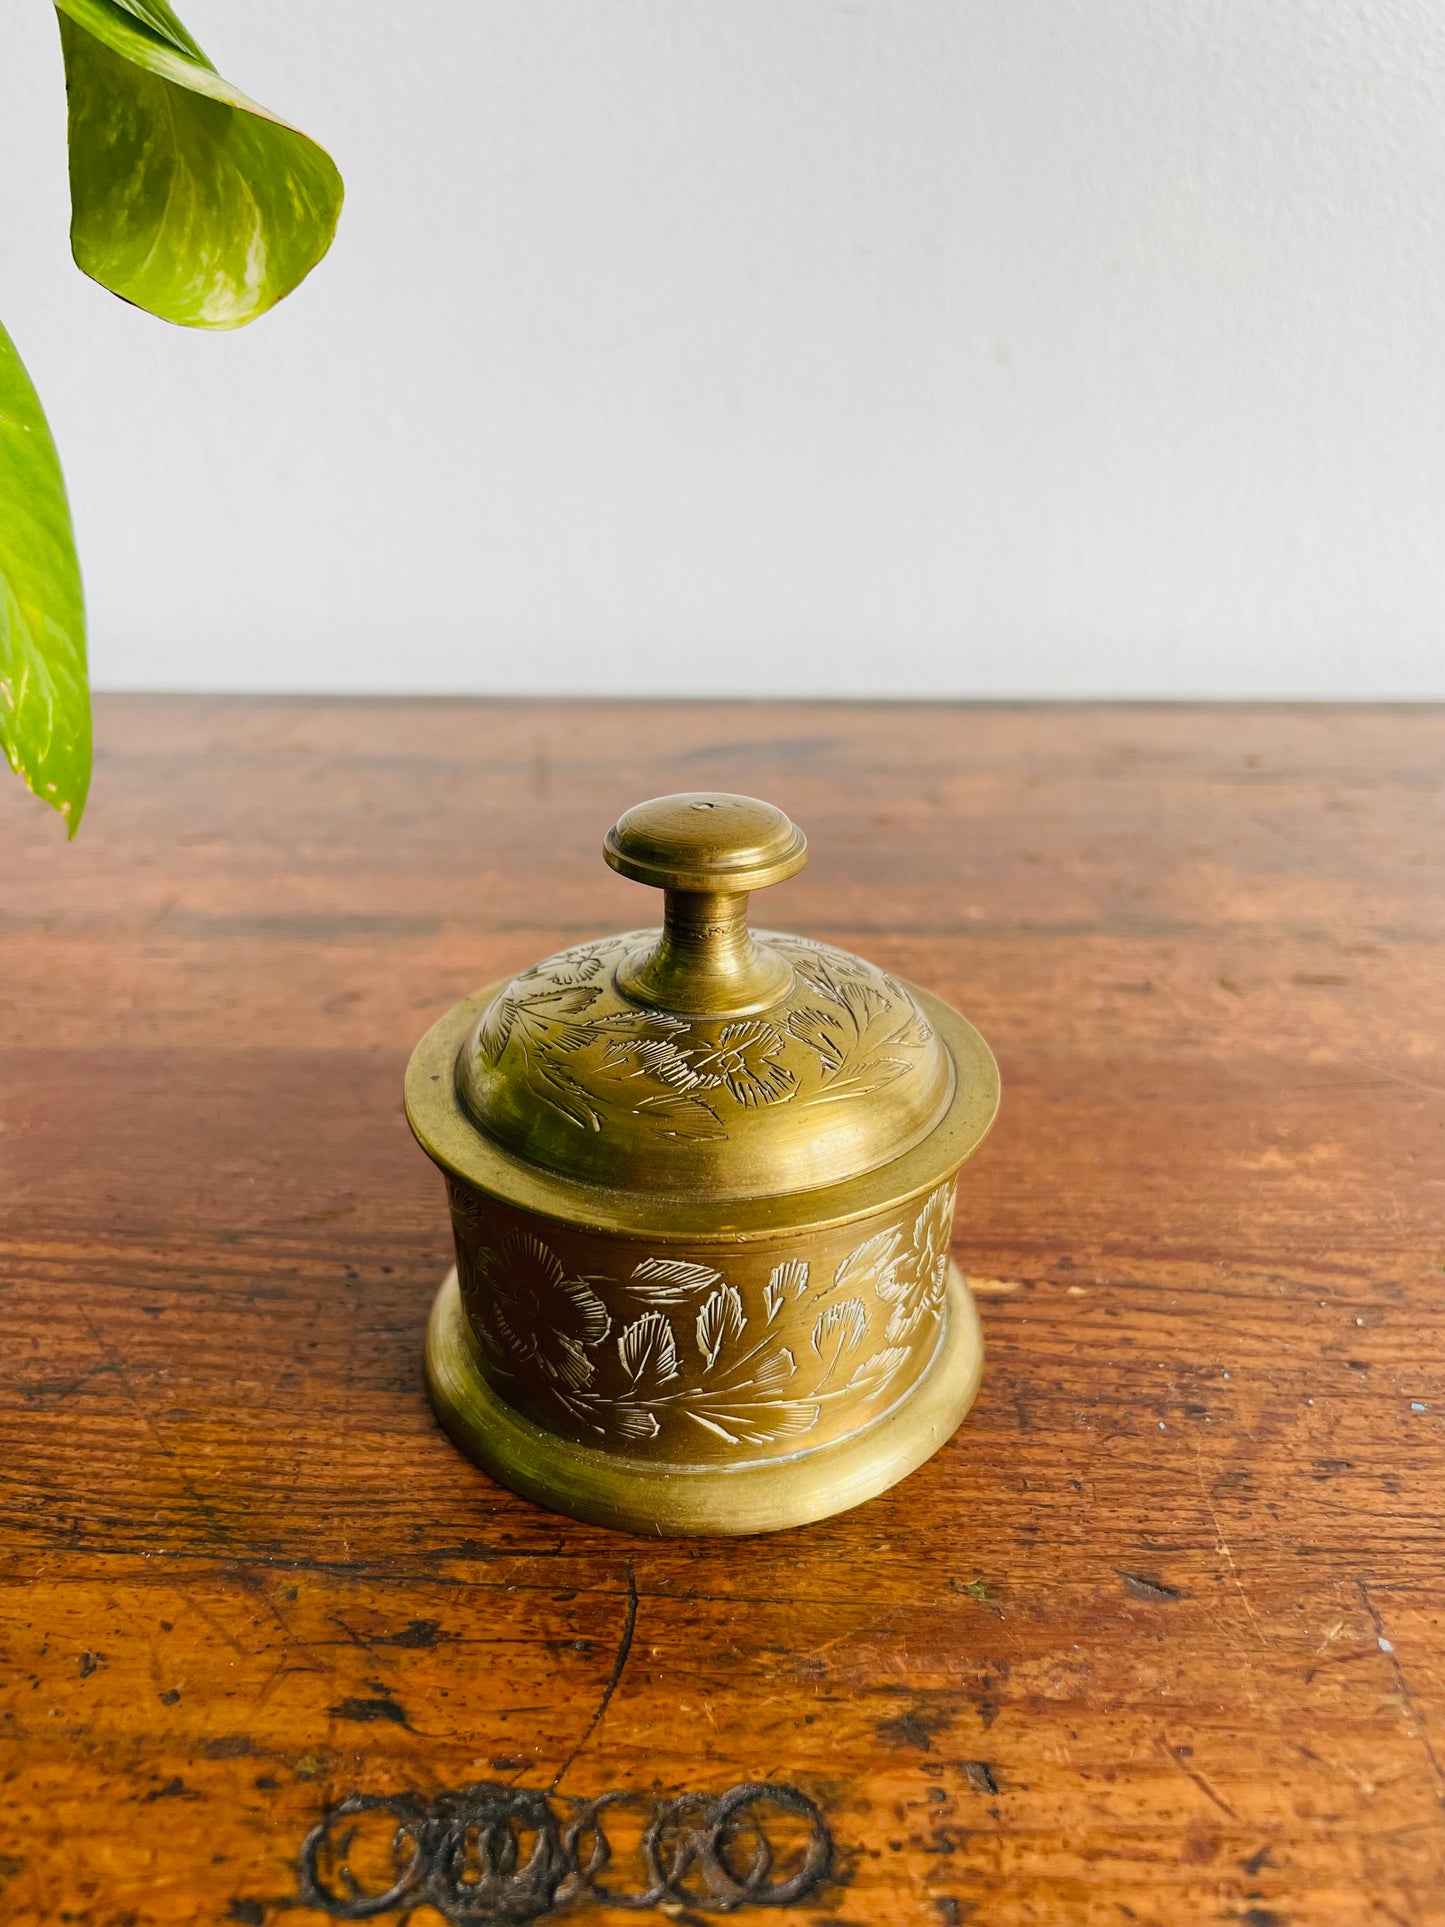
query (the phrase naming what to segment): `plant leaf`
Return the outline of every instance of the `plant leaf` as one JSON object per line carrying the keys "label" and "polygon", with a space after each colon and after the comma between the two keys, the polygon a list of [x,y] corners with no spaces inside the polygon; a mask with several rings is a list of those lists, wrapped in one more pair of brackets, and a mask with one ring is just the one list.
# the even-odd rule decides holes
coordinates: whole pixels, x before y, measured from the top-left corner
{"label": "plant leaf", "polygon": [[10,337],[0,326],[0,744],[10,764],[34,793],[62,814],[72,838],[79,826],[89,785],[91,761],[91,720],[87,685],[83,593],[63,475],[39,399]]}
{"label": "plant leaf", "polygon": [[116,294],[169,322],[204,328],[234,328],[254,319],[291,292],[324,255],[334,234],[343,194],[340,176],[326,151],[223,80],[164,0],[56,0],[68,92],[72,252],[79,268]]}

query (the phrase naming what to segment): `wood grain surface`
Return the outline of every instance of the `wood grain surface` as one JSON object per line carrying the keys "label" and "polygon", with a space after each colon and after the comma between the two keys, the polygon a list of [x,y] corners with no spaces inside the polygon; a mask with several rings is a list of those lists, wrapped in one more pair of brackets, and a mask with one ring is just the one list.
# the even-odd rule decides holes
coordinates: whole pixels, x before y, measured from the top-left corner
{"label": "wood grain surface", "polygon": [[[714,1794],[751,1781],[791,1786],[815,1802],[834,1844],[829,1878],[789,1909],[733,1916],[864,1927],[1120,1927],[1361,1927],[1445,1922],[1445,841],[1445,715],[1424,710],[108,700],[101,705],[95,799],[74,847],[12,781],[0,795],[1,1163],[0,1915],[6,1923],[320,1923],[298,1857],[327,1808],[357,1792],[427,1803],[478,1780],[569,1794]],[[604,828],[640,797],[695,786],[761,793],[805,825],[814,860],[768,899],[768,920],[860,950],[953,1000],[991,1039],[1005,1078],[1002,1122],[964,1179],[954,1253],[979,1295],[989,1350],[982,1395],[962,1433],[904,1486],[848,1516],[774,1539],[655,1544],[565,1522],[509,1495],[456,1455],[430,1418],[419,1371],[426,1307],[449,1259],[441,1183],[404,1128],[400,1077],[414,1038],[458,996],[565,943],[638,921],[652,905],[600,861]],[[649,1914],[574,1899],[579,1921],[714,1918],[693,1873]],[[349,1849],[359,1884],[391,1866],[386,1832]],[[336,1910],[352,1891],[323,1852]]]}

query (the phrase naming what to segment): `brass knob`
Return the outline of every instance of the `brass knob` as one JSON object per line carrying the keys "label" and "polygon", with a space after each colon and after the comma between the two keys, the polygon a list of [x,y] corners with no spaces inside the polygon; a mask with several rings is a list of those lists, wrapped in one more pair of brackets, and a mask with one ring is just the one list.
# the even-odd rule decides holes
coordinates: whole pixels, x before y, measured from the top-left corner
{"label": "brass knob", "polygon": [[757,799],[725,793],[681,793],[643,803],[626,812],[606,835],[603,852],[609,865],[625,876],[664,890],[664,923],[660,938],[622,963],[616,981],[626,995],[646,1004],[695,1015],[740,1016],[766,1008],[786,995],[792,984],[792,967],[771,947],[754,939],[747,925],[747,893],[796,875],[808,859],[806,837],[779,808]]}

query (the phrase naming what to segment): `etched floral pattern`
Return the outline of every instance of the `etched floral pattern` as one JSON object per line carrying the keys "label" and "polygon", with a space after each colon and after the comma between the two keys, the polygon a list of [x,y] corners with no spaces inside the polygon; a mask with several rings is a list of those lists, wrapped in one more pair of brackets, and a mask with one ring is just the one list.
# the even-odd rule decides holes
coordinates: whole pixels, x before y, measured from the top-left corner
{"label": "etched floral pattern", "polygon": [[795,1257],[775,1262],[765,1283],[741,1289],[719,1269],[695,1260],[649,1255],[617,1277],[575,1276],[547,1241],[529,1229],[512,1228],[492,1247],[474,1234],[482,1227],[470,1196],[453,1184],[466,1301],[495,1375],[518,1378],[583,1433],[620,1442],[703,1435],[729,1446],[764,1446],[806,1436],[832,1406],[877,1407],[943,1314],[954,1185],[937,1186],[911,1221],[873,1233],[821,1269],[814,1260]]}
{"label": "etched floral pattern", "polygon": [[663,1136],[707,1140],[727,1137],[729,1110],[754,1111],[776,1104],[836,1103],[865,1096],[913,1073],[933,1033],[904,986],[845,953],[803,938],[771,938],[789,957],[807,1001],[778,1016],[728,1020],[690,1019],[655,1010],[605,1008],[609,968],[639,936],[635,933],[565,950],[515,979],[484,1014],[472,1045],[480,1065],[495,1069],[507,1053],[532,1096],[580,1130],[599,1131],[623,1112]]}
{"label": "etched floral pattern", "polygon": [[909,1074],[915,1068],[917,1051],[931,1040],[932,1030],[902,986],[889,975],[876,979],[866,966],[842,952],[801,939],[793,939],[795,970],[820,1001],[791,1012],[787,1028],[817,1055],[823,1076],[819,1098],[833,1101],[865,1095]]}
{"label": "etched floral pattern", "polygon": [[491,1268],[497,1331],[512,1354],[519,1359],[535,1359],[543,1371],[559,1383],[577,1390],[589,1383],[594,1373],[589,1352],[607,1338],[612,1322],[605,1307],[586,1281],[567,1277],[555,1253],[534,1233],[513,1230],[504,1237],[497,1262]]}
{"label": "etched floral pattern", "polygon": [[936,1314],[944,1299],[953,1213],[953,1186],[943,1186],[932,1192],[914,1222],[911,1248],[906,1262],[890,1264],[875,1286],[879,1297],[891,1308],[885,1336],[891,1344],[907,1339],[924,1320]]}
{"label": "etched floral pattern", "polygon": [[701,1045],[691,1053],[689,1070],[694,1081],[692,1088],[709,1089],[724,1088],[738,1105],[753,1107],[780,1101],[793,1094],[797,1083],[795,1074],[777,1061],[785,1036],[773,1024],[760,1020],[741,1020],[724,1024],[713,1043]]}

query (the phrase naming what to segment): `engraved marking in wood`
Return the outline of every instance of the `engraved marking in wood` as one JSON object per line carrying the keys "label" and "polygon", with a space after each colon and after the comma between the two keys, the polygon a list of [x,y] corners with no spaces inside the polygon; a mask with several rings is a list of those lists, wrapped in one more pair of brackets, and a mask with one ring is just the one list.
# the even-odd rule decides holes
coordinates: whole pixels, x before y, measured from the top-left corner
{"label": "engraved marking in wood", "polygon": [[[577,1905],[728,1913],[744,1905],[788,1907],[813,1897],[831,1872],[835,1846],[825,1818],[807,1794],[787,1784],[741,1783],[719,1796],[689,1793],[670,1799],[624,1790],[589,1799],[483,1781],[424,1800],[414,1793],[351,1796],[326,1813],[308,1833],[300,1851],[297,1902],[341,1920],[363,1920],[431,1904],[448,1922],[486,1927],[491,1923],[525,1924]],[[641,1879],[605,1878],[615,1854],[606,1832],[606,1814],[619,1807],[641,1808],[647,1816],[634,1855]],[[392,1824],[386,1872],[358,1875],[349,1864],[368,1815]],[[782,1818],[793,1822],[784,1869],[768,1829]]]}

